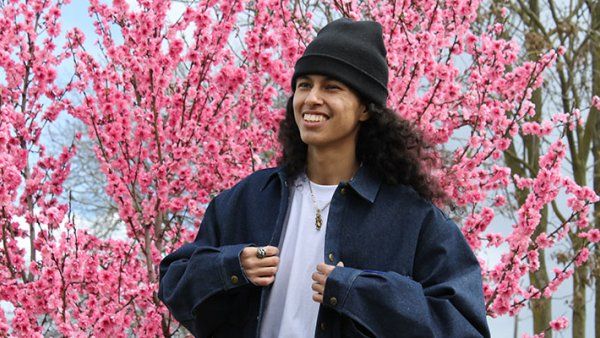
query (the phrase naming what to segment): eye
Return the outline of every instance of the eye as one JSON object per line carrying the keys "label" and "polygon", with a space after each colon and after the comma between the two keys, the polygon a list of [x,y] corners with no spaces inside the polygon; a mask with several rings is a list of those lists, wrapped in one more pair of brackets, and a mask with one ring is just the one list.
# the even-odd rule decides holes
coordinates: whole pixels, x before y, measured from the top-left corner
{"label": "eye", "polygon": [[331,90],[341,90],[344,88],[339,83],[335,82],[330,82],[325,85],[325,87],[326,89]]}
{"label": "eye", "polygon": [[307,88],[311,85],[307,82],[298,82],[296,86],[296,88]]}

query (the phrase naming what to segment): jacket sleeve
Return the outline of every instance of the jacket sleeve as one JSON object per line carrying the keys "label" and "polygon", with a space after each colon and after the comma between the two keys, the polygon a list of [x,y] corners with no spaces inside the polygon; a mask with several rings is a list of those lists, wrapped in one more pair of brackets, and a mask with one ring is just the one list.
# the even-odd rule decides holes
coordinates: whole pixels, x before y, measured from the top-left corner
{"label": "jacket sleeve", "polygon": [[396,336],[400,332],[407,337],[489,337],[483,294],[480,266],[474,255],[457,226],[440,211],[435,208],[425,220],[419,236],[412,277],[401,275],[393,271],[377,271],[356,269],[349,267],[336,267],[327,278],[324,293],[324,304],[352,320],[358,329],[371,336],[380,337]]}
{"label": "jacket sleeve", "polygon": [[222,324],[229,311],[229,295],[239,288],[249,284],[242,270],[239,259],[239,254],[248,244],[220,245],[219,237],[219,225],[217,220],[215,199],[209,205],[206,211],[196,238],[194,242],[186,244],[163,259],[160,264],[160,277],[158,297],[164,302],[174,317],[195,336],[204,336]]}

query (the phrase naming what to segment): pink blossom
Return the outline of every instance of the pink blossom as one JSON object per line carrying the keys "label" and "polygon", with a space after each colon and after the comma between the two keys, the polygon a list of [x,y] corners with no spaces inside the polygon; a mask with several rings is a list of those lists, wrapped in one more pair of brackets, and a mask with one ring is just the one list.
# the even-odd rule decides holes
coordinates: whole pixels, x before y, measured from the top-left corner
{"label": "pink blossom", "polygon": [[569,324],[569,320],[564,316],[561,316],[550,322],[550,326],[553,330],[558,331],[565,330],[563,329],[567,328]]}
{"label": "pink blossom", "polygon": [[600,110],[600,97],[595,95],[594,95],[592,99],[592,105],[598,110]]}
{"label": "pink blossom", "polygon": [[591,242],[592,243],[596,243],[600,241],[600,230],[598,229],[592,229],[586,232],[583,232],[578,235],[581,238],[585,238]]}
{"label": "pink blossom", "polygon": [[548,238],[546,233],[541,233],[536,239],[536,243],[540,249],[544,249],[551,246],[553,243],[553,241],[552,240]]}
{"label": "pink blossom", "polygon": [[576,266],[580,266],[586,262],[587,262],[590,253],[588,248],[583,248],[577,255],[575,261]]}
{"label": "pink blossom", "polygon": [[500,207],[501,206],[505,205],[506,201],[506,197],[503,195],[498,195],[494,197],[494,206]]}
{"label": "pink blossom", "polygon": [[503,240],[503,238],[501,234],[495,233],[488,233],[487,235],[486,233],[486,238],[489,242],[489,244],[487,245],[497,247],[501,245]]}

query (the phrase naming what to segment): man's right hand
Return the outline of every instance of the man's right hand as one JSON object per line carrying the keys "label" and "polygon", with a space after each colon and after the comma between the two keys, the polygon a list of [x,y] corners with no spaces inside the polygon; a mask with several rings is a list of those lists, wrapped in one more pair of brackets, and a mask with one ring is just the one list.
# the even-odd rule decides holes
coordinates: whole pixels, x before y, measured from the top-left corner
{"label": "man's right hand", "polygon": [[279,261],[280,260],[278,256],[279,252],[278,248],[273,246],[265,246],[264,248],[266,252],[265,257],[261,258],[257,257],[258,247],[248,247],[244,248],[240,256],[240,260],[244,273],[249,281],[255,285],[260,286],[267,286],[274,282],[275,276],[278,269]]}

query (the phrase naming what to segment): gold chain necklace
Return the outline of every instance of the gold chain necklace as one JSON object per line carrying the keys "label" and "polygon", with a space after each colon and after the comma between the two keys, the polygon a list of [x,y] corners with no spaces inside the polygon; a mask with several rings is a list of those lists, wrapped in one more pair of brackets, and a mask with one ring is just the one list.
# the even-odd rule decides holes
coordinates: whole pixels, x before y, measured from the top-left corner
{"label": "gold chain necklace", "polygon": [[323,211],[330,205],[331,201],[331,200],[325,204],[322,208],[319,208],[317,203],[316,198],[313,192],[310,180],[307,176],[307,179],[314,208],[315,208],[316,212],[315,221],[315,226],[317,230],[320,230],[322,226],[323,222],[321,214],[322,210]]}

